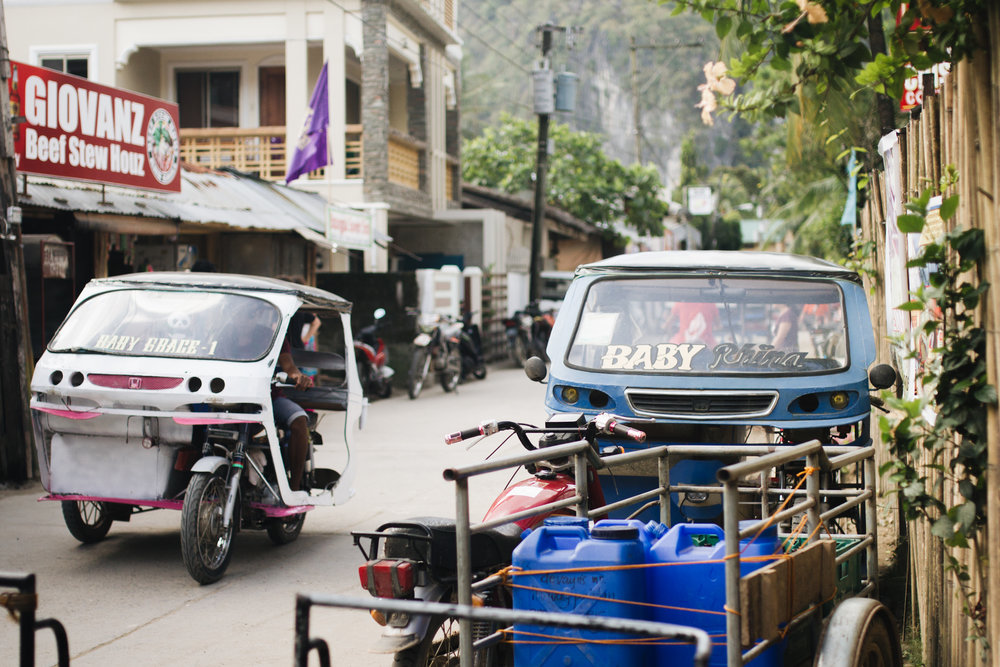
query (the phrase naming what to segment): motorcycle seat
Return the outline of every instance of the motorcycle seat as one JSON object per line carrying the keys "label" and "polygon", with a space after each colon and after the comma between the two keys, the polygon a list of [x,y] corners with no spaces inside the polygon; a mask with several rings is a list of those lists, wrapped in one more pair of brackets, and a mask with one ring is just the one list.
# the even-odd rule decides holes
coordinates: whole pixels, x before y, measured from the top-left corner
{"label": "motorcycle seat", "polygon": [[[411,535],[419,539],[386,539],[385,557],[403,557],[428,562],[431,568],[441,571],[440,577],[454,571],[457,566],[455,519],[436,517],[418,517],[381,526],[377,531]],[[520,543],[522,530],[514,524],[505,524],[471,536],[471,566],[474,571],[502,567],[510,564],[514,548]]]}

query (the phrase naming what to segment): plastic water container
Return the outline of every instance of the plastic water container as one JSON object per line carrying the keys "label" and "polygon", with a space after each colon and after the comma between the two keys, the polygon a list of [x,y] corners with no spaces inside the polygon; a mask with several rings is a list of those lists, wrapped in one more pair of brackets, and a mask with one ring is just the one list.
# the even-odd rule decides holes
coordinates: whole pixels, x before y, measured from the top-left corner
{"label": "plastic water container", "polygon": [[[618,570],[601,570],[558,573],[517,575],[513,576],[513,607],[518,610],[574,613],[590,616],[608,616],[646,620],[648,613],[644,607],[623,602],[646,602],[646,574],[641,567]],[[589,531],[579,525],[543,525],[525,538],[513,552],[513,565],[525,571],[546,570],[566,570],[644,563],[646,553],[637,528],[630,526],[595,526]],[[526,625],[514,625],[515,667],[591,665],[631,667],[648,663],[653,654],[649,647],[626,644],[563,643],[566,639],[605,640],[630,640],[633,636],[603,631],[582,631],[574,629]],[[606,598],[599,600],[569,595],[565,593]],[[529,590],[518,586],[529,586],[547,590]],[[518,640],[551,643],[522,643]]]}
{"label": "plastic water container", "polygon": [[[697,627],[706,631],[712,639],[713,651],[709,664],[713,667],[726,667],[725,554],[724,530],[716,524],[677,524],[653,545],[650,554],[651,562],[679,564],[650,568],[652,603],[673,608],[653,608],[652,620]],[[747,562],[744,558],[774,554],[780,551],[776,526],[772,526],[755,538],[751,537],[741,541],[741,577],[767,564],[771,561]],[[656,665],[667,666],[691,664],[694,654],[693,644],[668,643],[657,647]],[[748,664],[754,667],[780,667],[783,661],[784,644],[776,644]],[[743,530],[749,523],[744,521],[739,523]]]}

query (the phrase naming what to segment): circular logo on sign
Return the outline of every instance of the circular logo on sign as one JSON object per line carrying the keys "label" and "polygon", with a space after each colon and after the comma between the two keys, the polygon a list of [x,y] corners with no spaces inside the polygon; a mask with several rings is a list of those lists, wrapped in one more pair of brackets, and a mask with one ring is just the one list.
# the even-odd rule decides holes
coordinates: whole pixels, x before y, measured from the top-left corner
{"label": "circular logo on sign", "polygon": [[157,108],[151,115],[147,124],[146,137],[146,146],[148,162],[151,171],[155,179],[162,184],[167,184],[174,180],[179,164],[179,137],[174,121],[168,111],[162,108]]}

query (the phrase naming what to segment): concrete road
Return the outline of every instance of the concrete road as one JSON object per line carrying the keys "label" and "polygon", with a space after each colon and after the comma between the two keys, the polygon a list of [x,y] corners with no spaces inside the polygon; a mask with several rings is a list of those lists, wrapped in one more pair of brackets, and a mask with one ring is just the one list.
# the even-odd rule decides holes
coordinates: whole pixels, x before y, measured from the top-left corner
{"label": "concrete road", "polygon": [[[543,386],[530,382],[519,369],[492,367],[486,379],[459,386],[457,394],[445,394],[439,386],[427,385],[418,400],[411,401],[402,390],[390,399],[372,402],[358,448],[359,466],[355,498],[342,506],[310,512],[299,540],[287,546],[274,547],[264,532],[250,531],[237,535],[232,562],[222,581],[201,587],[188,576],[180,555],[179,511],[161,510],[134,516],[129,523],[114,523],[107,539],[95,545],[80,545],[66,530],[58,503],[36,501],[44,492],[38,483],[19,490],[0,490],[0,572],[36,573],[39,597],[38,618],[56,617],[67,629],[73,667],[213,665],[289,665],[293,662],[294,596],[301,592],[363,596],[356,571],[363,559],[350,538],[351,530],[370,530],[385,521],[420,515],[454,516],[454,486],[441,477],[443,468],[482,461],[497,443],[496,437],[471,449],[443,444],[443,434],[496,417],[538,423],[543,419]],[[381,630],[364,611],[317,609],[312,613],[312,634],[329,641],[334,665],[390,665],[391,657],[367,652]],[[479,519],[509,475],[472,480],[473,521]],[[0,614],[0,665],[18,665],[17,624]],[[37,637],[37,665],[56,664],[51,632],[41,631]],[[523,450],[509,442],[497,455],[513,455]]]}

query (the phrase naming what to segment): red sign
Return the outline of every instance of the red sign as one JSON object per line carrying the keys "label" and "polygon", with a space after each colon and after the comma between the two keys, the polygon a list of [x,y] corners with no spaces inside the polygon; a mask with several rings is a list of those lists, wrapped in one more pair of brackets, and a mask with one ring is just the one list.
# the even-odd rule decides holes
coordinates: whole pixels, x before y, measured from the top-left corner
{"label": "red sign", "polygon": [[8,84],[12,116],[24,118],[14,126],[16,168],[19,172],[163,191],[180,192],[178,105],[144,95],[95,83],[85,79],[48,69],[12,61]]}

